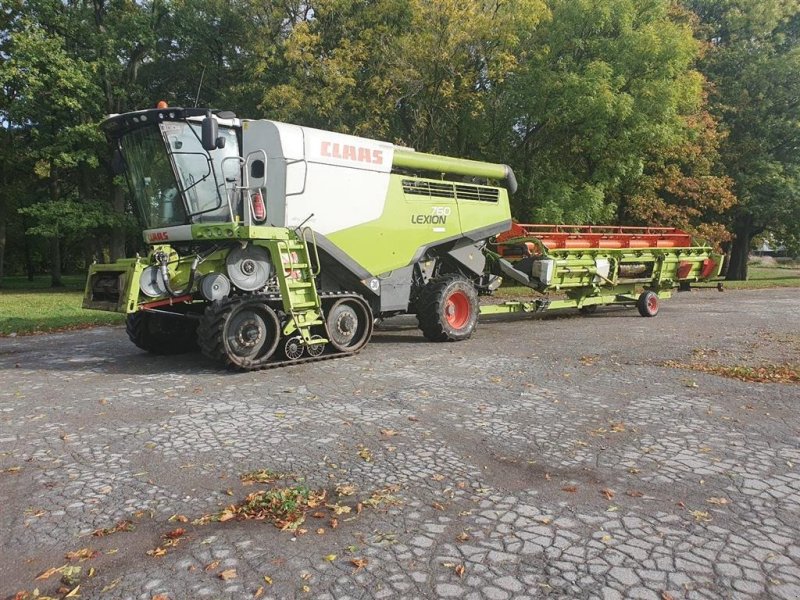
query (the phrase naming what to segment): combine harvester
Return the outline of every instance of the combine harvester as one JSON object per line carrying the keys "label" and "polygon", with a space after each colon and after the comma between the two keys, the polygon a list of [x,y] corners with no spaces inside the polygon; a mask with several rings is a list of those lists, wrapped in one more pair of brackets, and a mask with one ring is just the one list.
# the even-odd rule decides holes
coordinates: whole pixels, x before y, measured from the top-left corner
{"label": "combine harvester", "polygon": [[[479,315],[574,307],[585,313],[605,304],[637,305],[641,314],[652,317],[673,288],[718,275],[722,257],[675,229],[513,225],[507,195],[517,190],[515,176],[508,166],[425,154],[384,142],[264,120],[240,120],[231,113],[163,106],[110,117],[102,126],[115,148],[114,169],[126,175],[143,227],[149,254],[90,267],[83,307],[127,314],[127,334],[137,346],[152,353],[169,354],[200,348],[207,357],[233,368],[253,370],[354,354],[369,342],[375,318],[416,313],[422,333],[432,341],[462,341],[473,333]],[[496,291],[505,276],[544,295],[529,302],[509,302],[479,307],[478,296]],[[549,299],[549,292],[559,292],[560,299]]]}

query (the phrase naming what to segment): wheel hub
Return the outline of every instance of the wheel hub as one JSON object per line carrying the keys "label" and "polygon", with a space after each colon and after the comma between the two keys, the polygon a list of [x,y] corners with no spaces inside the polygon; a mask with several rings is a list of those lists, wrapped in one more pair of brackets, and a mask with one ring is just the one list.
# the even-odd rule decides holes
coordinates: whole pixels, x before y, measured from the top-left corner
{"label": "wheel hub", "polygon": [[242,323],[238,331],[237,340],[242,347],[253,347],[258,343],[262,335],[262,330],[258,323],[254,321],[248,321],[243,323]]}

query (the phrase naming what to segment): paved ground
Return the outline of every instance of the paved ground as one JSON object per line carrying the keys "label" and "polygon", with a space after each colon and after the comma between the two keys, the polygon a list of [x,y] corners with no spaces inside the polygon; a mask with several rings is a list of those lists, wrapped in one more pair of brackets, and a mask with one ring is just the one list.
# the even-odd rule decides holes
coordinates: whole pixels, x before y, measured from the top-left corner
{"label": "paved ground", "polygon": [[[800,313],[796,289],[741,292],[694,291],[665,302],[657,319],[643,319],[632,309],[606,309],[594,315],[484,321],[471,341],[437,346],[424,341],[408,319],[384,324],[358,357],[253,374],[228,374],[194,356],[164,359],[137,352],[119,327],[0,341],[0,597],[34,589],[59,597],[80,583],[80,598],[301,598],[653,598],[800,598],[800,385],[751,383],[664,365],[665,360],[751,366],[769,362],[800,362]],[[328,489],[328,504],[353,507],[332,529],[330,519],[308,516],[301,535],[255,520],[191,524],[191,520],[218,512],[264,486],[243,486],[238,475],[260,469],[291,473],[312,489]],[[73,583],[56,595],[62,571],[35,582],[35,577],[64,564],[83,567]],[[92,537],[92,532],[128,519],[136,530]],[[83,549],[100,553],[82,562],[64,555]],[[162,536],[178,527],[186,530],[175,547]],[[354,495],[337,497],[336,486],[354,485]],[[172,515],[186,515],[190,522],[169,521]],[[160,547],[166,556],[147,555]]]}

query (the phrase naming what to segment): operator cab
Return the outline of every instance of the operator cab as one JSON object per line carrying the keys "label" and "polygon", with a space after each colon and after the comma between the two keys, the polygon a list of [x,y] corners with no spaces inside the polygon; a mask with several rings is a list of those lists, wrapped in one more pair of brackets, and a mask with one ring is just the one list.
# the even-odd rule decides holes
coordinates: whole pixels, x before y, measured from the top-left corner
{"label": "operator cab", "polygon": [[249,221],[247,213],[243,215],[241,197],[242,188],[241,123],[231,112],[218,112],[214,115],[205,109],[159,108],[112,116],[103,123],[103,128],[117,146],[116,166],[118,172],[125,172],[137,211],[142,219],[146,235],[154,230],[203,223]]}

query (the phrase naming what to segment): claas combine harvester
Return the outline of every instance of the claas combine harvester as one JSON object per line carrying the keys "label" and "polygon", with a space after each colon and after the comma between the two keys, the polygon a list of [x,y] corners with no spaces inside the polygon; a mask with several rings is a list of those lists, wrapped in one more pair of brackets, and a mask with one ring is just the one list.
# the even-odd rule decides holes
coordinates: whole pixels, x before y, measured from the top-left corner
{"label": "claas combine harvester", "polygon": [[[199,347],[206,356],[234,368],[250,370],[352,354],[368,344],[376,318],[415,313],[424,336],[433,341],[464,340],[473,333],[479,314],[525,312],[572,307],[586,314],[602,304],[636,305],[643,316],[655,316],[659,303],[674,287],[718,275],[722,258],[677,229],[658,228],[580,227],[514,224],[511,219],[508,196],[517,186],[509,166],[425,154],[384,142],[265,120],[243,120],[227,112],[163,107],[109,117],[102,126],[115,147],[115,169],[126,174],[143,226],[148,255],[91,266],[83,307],[126,313],[128,337],[140,348],[158,354],[178,353]],[[493,293],[503,277],[541,294],[530,301],[479,305],[478,295]]]}

